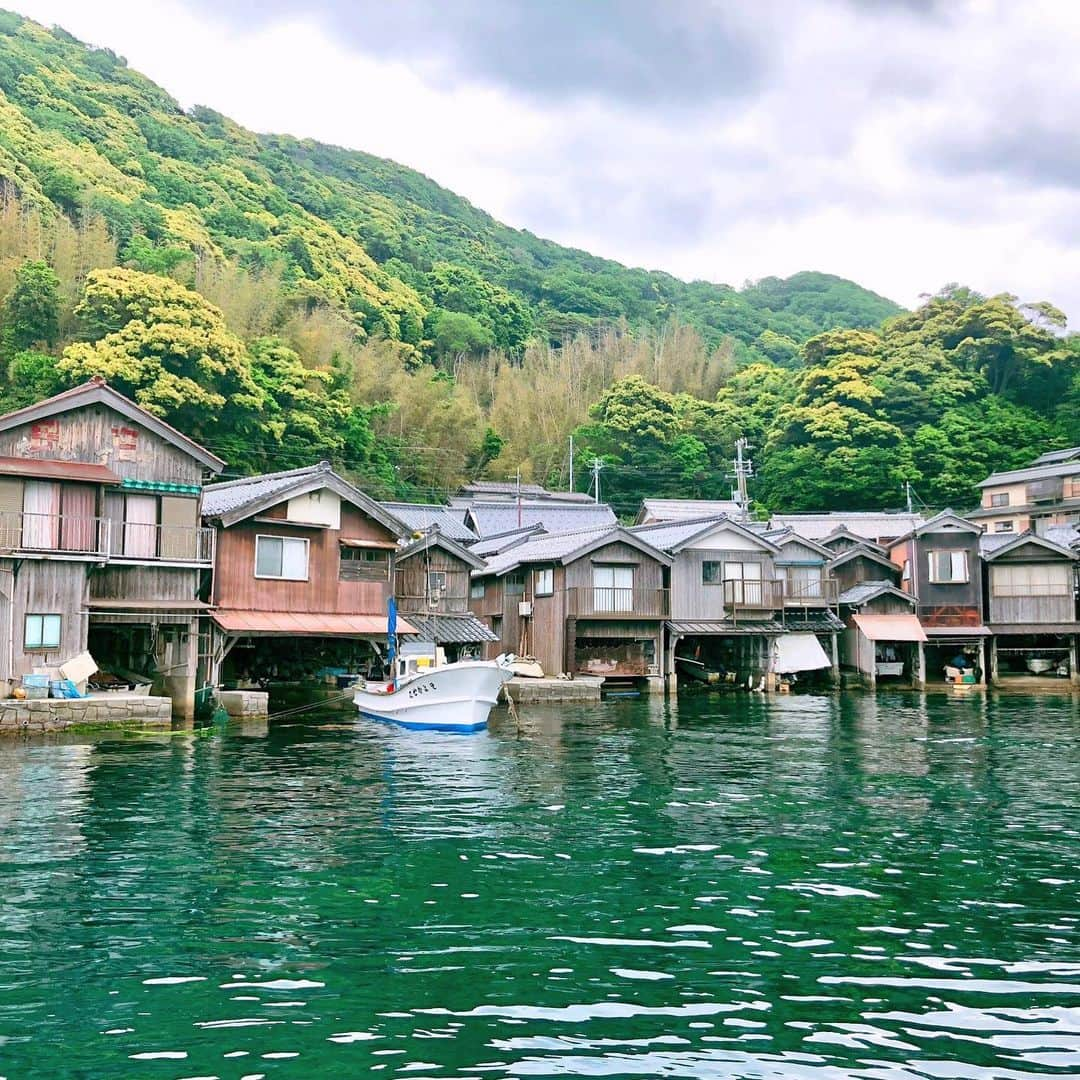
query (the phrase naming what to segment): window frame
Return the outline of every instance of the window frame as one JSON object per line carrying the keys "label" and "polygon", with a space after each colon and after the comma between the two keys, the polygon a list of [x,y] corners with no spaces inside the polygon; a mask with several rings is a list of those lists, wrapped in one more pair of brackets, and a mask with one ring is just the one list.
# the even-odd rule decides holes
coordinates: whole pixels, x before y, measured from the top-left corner
{"label": "window frame", "polygon": [[[533,574],[533,593],[534,597],[545,597],[554,595],[554,566],[535,568]],[[547,587],[542,587],[541,582],[546,579]]]}
{"label": "window frame", "polygon": [[[445,594],[448,589],[448,579],[446,570],[436,570],[428,569],[426,572],[426,585],[427,595],[430,597],[437,594]],[[433,584],[433,579],[437,580]]]}
{"label": "window frame", "polygon": [[504,580],[504,587],[505,595],[510,596],[524,596],[526,591],[527,583],[527,574],[522,571],[512,572],[507,574]]}
{"label": "window frame", "polygon": [[486,594],[486,581],[483,579],[470,579],[470,591],[469,596],[470,600],[481,600],[485,598]]}
{"label": "window frame", "polygon": [[[712,559],[702,560],[701,569],[701,584],[704,586],[722,586],[724,581],[724,560]],[[715,576],[711,579],[707,578],[707,574],[706,567]]]}
{"label": "window frame", "polygon": [[989,506],[993,508],[1009,507],[1010,503],[1010,492],[1004,492],[1002,493],[991,493]]}
{"label": "window frame", "polygon": [[[63,613],[42,612],[44,613],[28,612],[24,616],[23,652],[46,652],[61,649],[63,640]],[[46,642],[45,631],[46,620],[55,620],[56,628],[55,643],[51,638]],[[30,630],[31,620],[37,620],[39,625],[36,644],[30,644]]]}
{"label": "window frame", "polygon": [[[256,534],[254,556],[254,578],[261,580],[298,582],[310,582],[310,540],[305,537],[294,537],[275,534]],[[284,542],[296,542],[304,545],[304,556],[305,572],[303,577],[297,577],[259,573],[259,550],[260,542],[268,540],[276,541],[282,544],[282,570],[284,570]]]}
{"label": "window frame", "polygon": [[1015,530],[1015,523],[1011,520],[1005,521],[998,521],[994,523],[994,534],[1002,534],[1013,533]]}
{"label": "window frame", "polygon": [[[937,585],[952,585],[969,584],[971,579],[971,568],[969,554],[965,549],[929,549],[928,554],[928,565],[929,583]],[[950,571],[950,576],[946,578],[939,576],[939,558],[944,555],[949,555]],[[951,576],[955,564],[955,557],[958,555],[962,556],[964,568],[962,577]]]}

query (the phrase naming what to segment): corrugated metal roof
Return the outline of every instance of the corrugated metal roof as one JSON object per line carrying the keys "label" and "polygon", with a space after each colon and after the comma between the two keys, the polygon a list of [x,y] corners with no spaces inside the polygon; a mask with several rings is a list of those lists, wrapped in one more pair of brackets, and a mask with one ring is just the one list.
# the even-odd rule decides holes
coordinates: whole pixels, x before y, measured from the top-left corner
{"label": "corrugated metal roof", "polygon": [[64,479],[96,483],[120,484],[121,478],[105,466],[95,464],[47,459],[0,457],[0,474],[43,478]]}
{"label": "corrugated metal roof", "polygon": [[779,634],[785,632],[785,627],[774,620],[749,621],[735,623],[722,620],[715,621],[669,621],[666,625],[670,632],[679,636],[735,636],[759,634]]}
{"label": "corrugated metal roof", "polygon": [[440,504],[429,504],[398,502],[381,502],[383,508],[406,525],[413,531],[424,531],[436,524],[443,535],[462,542],[470,542],[476,540],[476,535],[465,522],[463,511]]}
{"label": "corrugated metal roof", "polygon": [[[306,636],[386,637],[387,622],[384,616],[251,611],[243,610],[217,610],[212,618],[224,630],[232,634],[280,636],[297,635]],[[404,634],[417,633],[411,623],[399,617],[396,632]]]}
{"label": "corrugated metal roof", "polygon": [[907,614],[858,614],[853,617],[856,624],[866,637],[872,641],[927,642],[927,636],[921,624],[915,615]]}
{"label": "corrugated metal roof", "polygon": [[467,644],[498,641],[499,637],[495,634],[477,617],[470,615],[433,615],[409,613],[408,620],[422,639],[438,643]]}
{"label": "corrugated metal roof", "polygon": [[868,511],[777,514],[772,516],[773,526],[789,527],[802,536],[814,540],[821,540],[841,526],[853,534],[873,540],[883,537],[895,537],[909,532],[924,522],[922,515],[902,512]]}
{"label": "corrugated metal roof", "polygon": [[639,521],[662,522],[723,515],[736,518],[741,512],[738,502],[731,500],[690,500],[644,499],[638,515]]}
{"label": "corrugated metal roof", "polygon": [[468,508],[469,516],[466,520],[471,521],[481,538],[513,530],[520,526],[540,524],[550,533],[562,533],[592,527],[617,525],[617,518],[610,506],[603,503],[562,503],[555,501],[523,500],[519,511],[517,503],[512,501],[492,502],[475,502]]}
{"label": "corrugated metal roof", "polygon": [[975,486],[982,488],[1004,484],[1025,482],[1031,480],[1069,476],[1080,473],[1080,461],[1043,465],[1035,465],[1016,470],[994,473]]}
{"label": "corrugated metal roof", "polygon": [[821,611],[795,614],[785,613],[783,623],[788,630],[816,632],[822,633],[840,631],[845,629],[845,623],[830,611]]}

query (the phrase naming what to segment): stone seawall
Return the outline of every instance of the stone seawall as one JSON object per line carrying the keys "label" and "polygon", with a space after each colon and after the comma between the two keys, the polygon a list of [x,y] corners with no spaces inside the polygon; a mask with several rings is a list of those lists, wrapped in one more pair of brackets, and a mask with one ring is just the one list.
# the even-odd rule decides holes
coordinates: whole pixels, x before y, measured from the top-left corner
{"label": "stone seawall", "polygon": [[68,700],[62,699],[26,700],[0,699],[0,736],[17,734],[61,731],[74,727],[102,728],[113,727],[170,727],[173,707],[169,698],[132,695],[120,697],[98,697]]}

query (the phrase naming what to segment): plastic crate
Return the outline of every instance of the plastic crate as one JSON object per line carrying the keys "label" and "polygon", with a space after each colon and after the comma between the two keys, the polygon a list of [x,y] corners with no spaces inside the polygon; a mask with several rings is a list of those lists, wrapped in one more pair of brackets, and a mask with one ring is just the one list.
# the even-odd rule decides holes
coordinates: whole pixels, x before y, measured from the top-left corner
{"label": "plastic crate", "polygon": [[48,690],[50,681],[48,675],[42,674],[24,674],[21,681],[24,688],[28,689],[33,688],[43,688]]}
{"label": "plastic crate", "polygon": [[26,700],[34,700],[47,699],[49,695],[49,689],[47,685],[45,686],[26,686],[23,688],[26,696]]}

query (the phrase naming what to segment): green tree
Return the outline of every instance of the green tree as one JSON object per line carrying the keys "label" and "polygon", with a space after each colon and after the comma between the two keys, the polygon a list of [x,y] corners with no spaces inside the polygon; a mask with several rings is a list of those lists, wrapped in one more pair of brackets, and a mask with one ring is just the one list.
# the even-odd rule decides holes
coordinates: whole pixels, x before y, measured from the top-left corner
{"label": "green tree", "polygon": [[58,367],[57,358],[51,355],[33,351],[22,351],[13,357],[7,369],[7,384],[0,393],[0,411],[7,412],[25,407],[52,396],[65,388],[67,384]]}
{"label": "green tree", "polygon": [[38,345],[51,346],[55,344],[59,330],[60,298],[60,281],[50,265],[42,260],[28,260],[16,269],[13,286],[3,302],[2,316],[4,349],[10,355]]}
{"label": "green tree", "polygon": [[494,344],[494,336],[491,330],[476,318],[469,314],[450,311],[437,311],[433,320],[432,331],[433,344],[437,355],[441,358],[451,358],[467,355],[478,355],[492,348]]}
{"label": "green tree", "polygon": [[73,381],[99,375],[144,407],[200,440],[219,446],[223,432],[256,431],[263,395],[252,377],[251,363],[240,340],[227,330],[221,313],[198,294],[171,280],[133,270],[116,268],[88,274],[82,300],[75,312],[92,340],[67,346],[59,367],[64,376]]}

